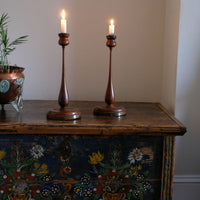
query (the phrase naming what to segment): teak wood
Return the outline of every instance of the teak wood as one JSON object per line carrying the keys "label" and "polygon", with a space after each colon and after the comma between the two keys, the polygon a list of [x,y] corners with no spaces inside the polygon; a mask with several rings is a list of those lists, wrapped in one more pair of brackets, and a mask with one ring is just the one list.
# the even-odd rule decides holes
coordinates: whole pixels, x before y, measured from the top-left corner
{"label": "teak wood", "polygon": [[[46,119],[46,112],[52,107],[56,105],[56,101],[25,101],[23,111],[19,113],[15,113],[11,107],[7,106],[6,110],[1,112],[0,117],[0,145],[2,146],[7,141],[5,148],[11,148],[12,144],[16,144],[17,140],[24,142],[23,145],[28,147],[38,140],[47,145],[45,147],[49,151],[51,155],[48,159],[52,158],[51,151],[55,149],[55,153],[54,158],[58,154],[58,162],[48,166],[51,173],[55,174],[55,182],[63,184],[66,188],[66,192],[59,195],[56,200],[63,200],[69,196],[74,200],[79,198],[71,188],[76,188],[76,184],[80,185],[78,181],[72,173],[79,174],[86,172],[90,167],[88,164],[88,155],[84,156],[87,151],[91,157],[96,154],[94,152],[104,153],[104,162],[109,163],[109,159],[106,159],[106,154],[110,154],[110,147],[114,146],[124,154],[120,155],[122,159],[126,153],[136,147],[142,151],[146,158],[140,165],[151,172],[146,179],[145,185],[150,182],[154,192],[147,192],[140,199],[147,200],[172,200],[174,164],[175,136],[182,136],[186,131],[185,125],[183,125],[159,103],[131,103],[127,102],[119,103],[119,105],[124,105],[127,109],[127,115],[120,118],[113,118],[109,116],[97,116],[93,115],[93,109],[95,105],[101,105],[102,102],[71,102],[72,107],[79,107],[82,114],[82,119],[73,121],[55,121]],[[130,190],[129,193],[106,193],[102,194],[103,198],[110,200],[114,198],[121,200],[126,196],[130,200],[132,200]],[[129,175],[130,178],[137,180],[137,174],[133,176]],[[64,180],[63,173],[68,173]],[[94,177],[93,182],[97,185],[97,181]],[[129,184],[134,185],[135,183],[129,180]],[[62,141],[55,146],[56,141]],[[61,169],[59,162],[63,163]],[[62,148],[66,149],[64,154]],[[123,162],[128,161],[126,157]],[[72,178],[67,178],[71,174]],[[92,195],[101,195],[94,193]],[[59,168],[60,172],[56,173]],[[116,173],[115,171],[108,173]],[[73,151],[72,155],[69,153]]]}
{"label": "teak wood", "polygon": [[93,116],[93,108],[97,105],[101,105],[103,102],[77,101],[71,101],[71,107],[79,107],[83,117],[81,120],[69,121],[64,122],[62,121],[55,121],[46,119],[46,114],[51,108],[56,106],[56,101],[45,101],[35,100],[33,101],[25,101],[23,110],[19,113],[14,113],[11,107],[7,107],[5,112],[1,113],[0,120],[0,131],[2,131],[13,134],[42,134],[40,133],[49,134],[53,133],[70,134],[78,134],[111,135],[121,134],[126,135],[150,135],[173,136],[182,135],[186,132],[186,128],[178,121],[159,103],[131,103],[127,102],[119,103],[119,105],[125,105],[128,111],[127,116],[119,118],[112,118],[109,116]]}
{"label": "teak wood", "polygon": [[65,71],[65,46],[69,45],[69,38],[68,40],[69,34],[65,34],[61,33],[62,34],[59,34],[60,39],[59,40],[59,45],[63,46],[62,47],[62,73],[61,84],[58,100],[60,107],[63,108],[67,106],[68,106],[69,102],[69,96],[66,84]]}
{"label": "teak wood", "polygon": [[58,100],[58,102],[60,106],[60,108],[58,108],[51,110],[47,113],[47,119],[56,120],[73,120],[81,118],[81,114],[79,110],[78,109],[70,108],[68,107],[69,101],[69,96],[66,84],[65,71],[65,46],[69,45],[69,34],[67,33],[60,33],[59,35],[59,39],[58,43],[62,46],[62,70],[61,85]]}
{"label": "teak wood", "polygon": [[101,106],[97,106],[94,110],[94,115],[101,115],[106,116],[106,115],[110,116],[114,116],[117,117],[126,115],[126,111],[124,107],[118,107],[114,105],[115,100],[115,96],[113,84],[112,79],[112,50],[116,45],[116,35],[107,35],[107,40],[106,44],[109,48],[110,52],[109,65],[109,72],[107,88],[105,96],[105,101],[106,105]]}

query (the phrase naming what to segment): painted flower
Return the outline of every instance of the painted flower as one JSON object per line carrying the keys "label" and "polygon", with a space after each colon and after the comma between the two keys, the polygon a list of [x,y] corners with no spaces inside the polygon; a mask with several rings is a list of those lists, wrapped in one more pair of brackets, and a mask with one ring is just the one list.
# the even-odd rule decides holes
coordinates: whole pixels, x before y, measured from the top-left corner
{"label": "painted flower", "polygon": [[98,181],[102,183],[104,183],[107,179],[105,175],[103,174],[102,174],[98,176]]}
{"label": "painted flower", "polygon": [[141,164],[140,166],[139,164],[137,167],[138,170],[141,170],[142,168]]}
{"label": "painted flower", "polygon": [[74,189],[74,191],[77,195],[81,196],[82,192],[82,188],[80,186],[76,186]]}
{"label": "painted flower", "polygon": [[25,177],[26,181],[34,181],[35,179],[35,174],[33,173],[31,174],[26,174]]}
{"label": "painted flower", "polygon": [[92,164],[97,164],[103,160],[104,158],[104,157],[99,151],[96,153],[92,153],[91,157],[89,154],[90,162]]}
{"label": "painted flower", "polygon": [[94,189],[94,192],[97,194],[103,194],[104,190],[103,192],[103,186],[101,185],[96,185]]}
{"label": "painted flower", "polygon": [[45,198],[50,196],[51,192],[48,188],[42,188],[41,193],[42,196],[45,197]]}
{"label": "painted flower", "polygon": [[61,186],[58,184],[54,184],[53,186],[52,184],[51,191],[54,193],[52,194],[56,194],[60,192],[61,190]]}
{"label": "painted flower", "polygon": [[130,164],[135,164],[136,161],[141,161],[143,157],[143,154],[141,150],[137,148],[134,149],[134,150],[129,153],[128,159],[130,162]]}
{"label": "painted flower", "polygon": [[111,169],[108,173],[108,177],[111,179],[116,179],[118,175],[118,173],[114,168],[112,171]]}
{"label": "painted flower", "polygon": [[43,156],[44,154],[43,155],[44,150],[42,146],[40,145],[37,145],[33,146],[31,150],[29,151],[31,151],[31,155],[36,159],[37,159]]}
{"label": "painted flower", "polygon": [[123,183],[128,183],[129,181],[129,175],[128,175],[123,174],[119,176],[119,180]]}
{"label": "painted flower", "polygon": [[135,191],[136,198],[137,197],[141,197],[143,195],[143,191],[139,188],[138,187]]}
{"label": "painted flower", "polygon": [[131,165],[129,172],[130,177],[131,176],[135,176],[139,174],[138,173],[142,168],[142,166],[140,165],[136,166],[138,165],[133,165],[135,166]]}
{"label": "painted flower", "polygon": [[84,191],[84,196],[88,197],[92,196],[93,192],[93,188],[86,188]]}
{"label": "painted flower", "polygon": [[30,193],[34,196],[40,193],[40,187],[39,189],[38,185],[32,185],[30,189]]}
{"label": "painted flower", "polygon": [[2,160],[5,156],[6,154],[4,150],[0,150],[0,160]]}
{"label": "painted flower", "polygon": [[89,183],[90,179],[90,178],[86,176],[83,176],[81,179],[81,184],[86,185],[88,185],[90,182]]}
{"label": "painted flower", "polygon": [[142,182],[144,179],[144,175],[142,174],[138,174],[136,178],[137,182]]}
{"label": "painted flower", "polygon": [[137,167],[136,167],[132,165],[130,168],[129,173],[131,176],[136,176],[138,174]]}
{"label": "painted flower", "polygon": [[123,187],[122,188],[123,193],[127,193],[125,194],[129,193],[132,193],[133,189],[133,186],[131,185],[126,185]]}
{"label": "painted flower", "polygon": [[9,186],[7,185],[3,185],[2,187],[1,185],[0,192],[2,194],[7,194],[9,190]]}
{"label": "painted flower", "polygon": [[8,174],[5,174],[4,176],[3,174],[3,178],[4,182],[8,184],[13,182],[12,176]]}
{"label": "painted flower", "polygon": [[36,162],[34,164],[34,169],[37,170],[38,175],[39,174],[47,174],[48,172],[48,167],[44,162],[42,165]]}
{"label": "painted flower", "polygon": [[21,179],[23,174],[21,170],[18,170],[13,172],[13,176],[17,179]]}
{"label": "painted flower", "polygon": [[150,191],[151,189],[151,184],[149,182],[145,182],[143,185],[144,190],[146,191]]}
{"label": "painted flower", "polygon": [[44,183],[45,184],[50,184],[52,181],[52,177],[49,175],[47,175],[43,177],[42,180]]}

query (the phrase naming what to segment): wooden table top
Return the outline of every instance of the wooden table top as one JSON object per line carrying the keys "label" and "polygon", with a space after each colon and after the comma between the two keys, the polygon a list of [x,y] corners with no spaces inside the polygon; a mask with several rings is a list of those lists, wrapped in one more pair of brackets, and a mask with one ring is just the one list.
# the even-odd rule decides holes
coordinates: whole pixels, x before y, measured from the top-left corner
{"label": "wooden table top", "polygon": [[80,120],[70,121],[59,121],[47,120],[46,117],[47,112],[52,109],[58,107],[57,101],[37,100],[30,100],[28,101],[24,101],[24,109],[18,113],[8,104],[5,108],[5,112],[1,112],[0,117],[0,133],[3,134],[66,134],[95,135],[121,135],[119,134],[128,135],[164,135],[162,136],[171,135],[175,136],[178,135],[182,135],[186,132],[186,128],[172,115],[161,105],[158,103],[132,103],[128,102],[116,103],[116,105],[123,105],[127,111],[127,116],[119,117],[121,118],[106,116],[93,116],[93,109],[98,105],[104,104],[101,102],[77,101],[71,101],[69,107],[77,108],[82,112],[82,117]]}

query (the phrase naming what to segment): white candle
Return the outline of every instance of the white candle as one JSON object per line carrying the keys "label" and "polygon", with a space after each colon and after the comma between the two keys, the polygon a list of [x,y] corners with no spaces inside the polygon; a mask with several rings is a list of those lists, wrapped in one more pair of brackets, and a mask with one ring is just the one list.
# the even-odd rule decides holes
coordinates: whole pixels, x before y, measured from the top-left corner
{"label": "white candle", "polygon": [[61,26],[61,33],[67,33],[67,20],[65,18],[65,12],[63,8],[62,13]]}
{"label": "white candle", "polygon": [[115,29],[114,21],[115,20],[111,19],[109,27],[109,35],[114,35]]}

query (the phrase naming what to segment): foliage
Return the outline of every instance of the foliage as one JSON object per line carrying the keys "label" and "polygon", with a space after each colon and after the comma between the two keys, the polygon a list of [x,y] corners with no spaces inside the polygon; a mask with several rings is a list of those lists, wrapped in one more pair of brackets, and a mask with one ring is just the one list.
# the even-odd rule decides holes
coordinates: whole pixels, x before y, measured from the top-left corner
{"label": "foliage", "polygon": [[11,153],[5,152],[2,148],[0,151],[0,199],[7,200],[7,199],[16,200],[20,199],[27,200],[32,200],[30,199],[39,200],[43,199],[47,200],[51,200],[55,198],[55,197],[61,197],[62,185],[54,181],[53,177],[48,174],[48,166],[44,163],[42,164],[38,162],[40,157],[45,156],[40,152],[39,154],[38,151],[42,151],[42,147],[38,145],[33,146],[29,151],[30,152],[26,152],[22,144],[16,143],[11,146]]}
{"label": "foliage", "polygon": [[102,199],[109,200],[111,199],[120,200],[124,199],[129,200],[135,199],[136,200],[143,200],[146,193],[153,191],[151,184],[147,179],[149,172],[146,168],[143,168],[144,155],[140,149],[136,148],[132,150],[129,154],[128,159],[131,163],[123,163],[121,159],[121,151],[116,148],[109,153],[109,162],[104,163],[104,155],[98,151],[97,153],[93,152],[92,155],[89,155],[89,163],[91,164],[91,168],[89,169],[89,173],[85,173],[81,178],[80,182],[79,182],[73,186],[73,199],[89,200],[92,199],[97,200]]}
{"label": "foliage", "polygon": [[26,35],[20,37],[11,42],[8,36],[8,30],[7,25],[8,27],[8,21],[9,17],[7,13],[3,13],[0,18],[0,69],[5,70],[9,69],[9,66],[8,57],[12,51],[13,52],[15,50],[17,45],[24,43],[27,39],[28,36]]}

